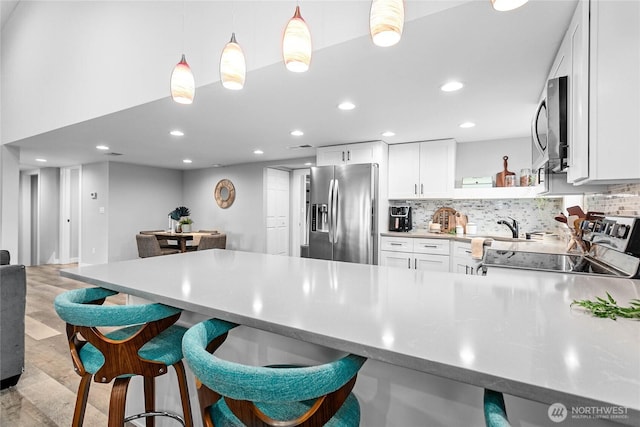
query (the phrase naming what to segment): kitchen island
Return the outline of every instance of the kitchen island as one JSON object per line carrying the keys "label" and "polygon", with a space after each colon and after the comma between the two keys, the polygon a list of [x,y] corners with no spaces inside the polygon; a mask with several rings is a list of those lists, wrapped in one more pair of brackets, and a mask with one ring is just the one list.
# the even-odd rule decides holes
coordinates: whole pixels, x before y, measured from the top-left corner
{"label": "kitchen island", "polygon": [[[403,410],[423,417],[421,425],[483,425],[481,408],[482,388],[486,387],[541,404],[531,411],[547,410],[548,405],[559,402],[569,408],[624,408],[624,417],[615,421],[637,426],[640,421],[640,321],[599,319],[569,306],[572,300],[603,296],[606,290],[623,305],[632,298],[640,298],[640,281],[554,273],[514,273],[512,277],[495,278],[413,270],[225,250],[211,250],[74,268],[62,271],[61,275],[210,317],[217,317],[259,330],[345,352],[355,353],[369,358],[355,388],[362,405],[363,425],[413,425],[418,418],[403,418]],[[413,402],[410,392],[429,380],[438,385],[421,394],[432,401]],[[525,414],[534,425],[549,424],[546,414]],[[507,400],[508,410],[522,402]],[[596,420],[596,425],[609,425],[603,420]]]}

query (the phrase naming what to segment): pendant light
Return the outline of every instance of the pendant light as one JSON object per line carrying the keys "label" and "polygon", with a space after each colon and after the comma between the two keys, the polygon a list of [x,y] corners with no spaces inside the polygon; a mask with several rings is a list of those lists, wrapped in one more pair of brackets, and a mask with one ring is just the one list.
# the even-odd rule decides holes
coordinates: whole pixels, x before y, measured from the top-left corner
{"label": "pendant light", "polygon": [[235,33],[232,33],[231,39],[226,45],[223,50],[220,61],[220,74],[223,87],[232,90],[239,90],[243,88],[246,74],[246,66],[245,57],[241,47],[237,42],[235,37]]}
{"label": "pendant light", "polygon": [[[195,83],[193,74],[185,58],[185,54],[183,53],[180,61],[174,68],[171,75],[170,84],[170,88],[172,99],[176,102],[182,104],[192,104],[195,92]],[[182,28],[183,50],[184,53],[184,26],[185,14],[184,12],[185,4],[183,0]]]}
{"label": "pendant light", "polygon": [[500,11],[509,11],[520,7],[529,1],[527,0],[491,0],[492,5],[495,10]]}
{"label": "pendant light", "polygon": [[301,17],[299,6],[297,6],[294,15],[289,21],[284,32],[282,46],[285,65],[288,70],[294,72],[304,72],[308,70],[311,58],[312,50],[312,46],[310,32],[305,20]]}
{"label": "pendant light", "polygon": [[372,0],[370,15],[370,31],[374,45],[385,47],[391,46],[396,44],[400,41],[402,34],[404,22],[404,5],[403,0]]}
{"label": "pendant light", "polygon": [[175,67],[171,75],[171,96],[174,101],[181,104],[191,104],[193,101],[195,90],[194,76],[185,58],[185,54],[182,54],[181,60]]}

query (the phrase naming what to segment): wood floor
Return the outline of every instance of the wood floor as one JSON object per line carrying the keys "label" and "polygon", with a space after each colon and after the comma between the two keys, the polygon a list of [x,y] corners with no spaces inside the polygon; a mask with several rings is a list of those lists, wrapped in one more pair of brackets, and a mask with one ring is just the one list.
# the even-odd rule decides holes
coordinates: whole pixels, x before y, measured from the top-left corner
{"label": "wood floor", "polygon": [[[67,290],[86,287],[84,283],[60,277],[58,270],[76,265],[44,265],[27,267],[27,288],[25,330],[25,371],[16,386],[3,390],[0,394],[0,426],[24,427],[43,426],[71,426],[76,393],[80,378],[73,370],[65,333],[65,324],[56,314],[52,304],[55,296]],[[84,426],[107,426],[108,403],[111,385],[92,382]],[[125,301],[124,295],[117,295],[111,302],[122,305]]]}

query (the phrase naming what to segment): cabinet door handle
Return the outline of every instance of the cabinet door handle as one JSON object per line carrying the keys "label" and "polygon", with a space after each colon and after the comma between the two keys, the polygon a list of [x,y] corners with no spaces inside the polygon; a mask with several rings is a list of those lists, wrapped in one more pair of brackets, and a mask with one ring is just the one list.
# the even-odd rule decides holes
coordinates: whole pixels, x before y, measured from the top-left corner
{"label": "cabinet door handle", "polygon": [[417,259],[418,258],[414,259],[414,269],[417,269]]}
{"label": "cabinet door handle", "polygon": [[408,269],[411,269],[410,257],[409,259],[408,257]]}
{"label": "cabinet door handle", "polygon": [[469,273],[468,271],[469,267],[468,265],[465,265],[465,275],[468,275]]}
{"label": "cabinet door handle", "polygon": [[423,194],[424,194],[424,186],[425,185],[421,184],[421,189],[420,193]]}
{"label": "cabinet door handle", "polygon": [[345,159],[345,154],[343,150],[342,152],[342,160],[344,163]]}
{"label": "cabinet door handle", "polygon": [[417,192],[417,184],[414,184],[414,193],[415,195],[419,194]]}
{"label": "cabinet door handle", "polygon": [[471,251],[469,250],[465,250],[465,253],[470,254],[471,254]]}
{"label": "cabinet door handle", "polygon": [[389,242],[391,243],[388,243],[392,246],[402,246],[402,243]]}
{"label": "cabinet door handle", "polygon": [[424,248],[438,248],[438,245],[434,245],[425,244],[421,245]]}
{"label": "cabinet door handle", "polygon": [[348,150],[347,153],[347,161],[350,161],[350,150]]}

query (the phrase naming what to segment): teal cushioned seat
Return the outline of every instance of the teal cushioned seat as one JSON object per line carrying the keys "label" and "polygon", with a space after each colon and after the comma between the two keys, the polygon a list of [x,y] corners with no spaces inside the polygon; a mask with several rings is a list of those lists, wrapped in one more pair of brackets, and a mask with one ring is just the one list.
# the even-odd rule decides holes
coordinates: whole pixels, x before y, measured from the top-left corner
{"label": "teal cushioned seat", "polygon": [[[140,349],[138,353],[141,358],[152,361],[160,362],[170,366],[182,360],[181,342],[186,328],[174,325],[169,328],[147,343]],[[85,369],[89,373],[94,374],[101,368],[105,361],[104,357],[100,351],[88,342],[80,351],[79,354]],[[136,326],[132,326],[104,334],[108,338],[119,341],[129,337],[140,329]]]}
{"label": "teal cushioned seat", "polygon": [[[113,383],[109,405],[109,425],[122,425],[132,419],[147,418],[147,426],[157,416],[164,416],[180,422],[183,426],[192,427],[193,423],[188,393],[187,381],[182,360],[182,339],[187,328],[174,325],[181,313],[180,309],[156,303],[119,305],[103,304],[107,298],[117,294],[117,292],[97,287],[67,291],[55,297],[54,306],[57,313],[67,324],[66,331],[75,372],[81,377],[78,389],[72,424],[76,427],[83,424],[91,382]],[[170,366],[176,375],[182,408],[182,416],[164,411],[155,411],[155,378],[167,373]],[[145,412],[126,417],[125,412],[129,382],[133,376],[144,376],[144,392]],[[103,332],[103,328],[109,328],[109,332]]]}
{"label": "teal cushioned seat", "polygon": [[[210,353],[206,349],[210,342],[226,333],[237,325],[217,319],[212,319],[192,326],[185,334],[183,340],[183,353],[188,364],[198,379],[208,387],[223,396],[240,401],[254,402],[256,406],[268,416],[280,420],[290,420],[303,414],[318,398],[336,391],[353,379],[366,360],[365,358],[351,354],[334,361],[320,365],[305,367],[284,366],[270,367],[249,366],[221,359]],[[334,426],[350,426],[359,425],[360,411],[356,397],[351,393],[327,425]],[[208,410],[216,426],[237,426],[242,425],[221,398]]]}
{"label": "teal cushioned seat", "polygon": [[508,420],[504,400],[502,393],[486,389],[484,390],[484,406],[485,422],[487,427],[510,427],[511,425]]}
{"label": "teal cushioned seat", "polygon": [[[257,404],[260,410],[272,418],[281,420],[288,419],[293,419],[307,411],[315,401],[292,402],[278,405],[270,404]],[[358,426],[360,418],[360,408],[356,397],[351,393],[347,398],[342,406],[338,411],[325,426],[330,427],[343,427]],[[211,417],[216,427],[243,427],[244,425],[231,411],[222,398],[210,408]]]}

